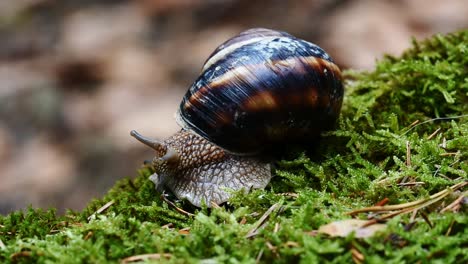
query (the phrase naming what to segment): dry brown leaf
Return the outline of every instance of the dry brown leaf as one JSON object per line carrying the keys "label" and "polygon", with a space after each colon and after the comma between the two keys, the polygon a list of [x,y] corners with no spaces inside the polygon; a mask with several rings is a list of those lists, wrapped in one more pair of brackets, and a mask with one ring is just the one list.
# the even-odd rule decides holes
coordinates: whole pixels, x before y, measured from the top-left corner
{"label": "dry brown leaf", "polygon": [[368,226],[364,226],[369,222],[368,220],[350,219],[343,220],[337,221],[321,226],[318,230],[319,233],[323,233],[335,237],[337,236],[344,237],[348,235],[353,232],[355,232],[355,237],[362,238],[370,237],[374,235],[378,231],[384,230],[387,226],[384,224],[375,224]]}
{"label": "dry brown leaf", "polygon": [[190,233],[190,227],[186,227],[186,228],[181,229],[177,232],[179,232],[179,234],[185,235],[189,235]]}

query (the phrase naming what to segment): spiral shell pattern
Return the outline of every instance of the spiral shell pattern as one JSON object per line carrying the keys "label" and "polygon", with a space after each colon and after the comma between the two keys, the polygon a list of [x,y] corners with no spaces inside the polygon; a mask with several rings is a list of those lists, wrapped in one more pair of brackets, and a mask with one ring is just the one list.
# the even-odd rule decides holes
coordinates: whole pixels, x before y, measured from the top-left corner
{"label": "spiral shell pattern", "polygon": [[343,98],[343,89],[341,71],[325,51],[316,45],[283,32],[258,28],[243,32],[219,46],[206,61],[199,77],[192,85],[182,100],[177,114],[180,125],[186,129],[190,129],[229,152],[251,154],[267,149],[278,143],[293,143],[299,141],[315,140],[322,131],[330,129],[335,123],[340,111]]}

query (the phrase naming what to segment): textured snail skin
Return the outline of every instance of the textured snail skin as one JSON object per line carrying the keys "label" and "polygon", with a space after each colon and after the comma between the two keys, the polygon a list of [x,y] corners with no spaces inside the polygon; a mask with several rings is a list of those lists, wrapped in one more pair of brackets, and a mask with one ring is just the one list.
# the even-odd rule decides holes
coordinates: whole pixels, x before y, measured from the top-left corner
{"label": "textured snail skin", "polygon": [[[165,140],[161,145],[156,148],[156,156],[153,160],[153,165],[155,173],[149,177],[155,184],[158,191],[168,188],[180,199],[186,199],[195,206],[201,207],[203,202],[210,208],[212,203],[219,204],[227,201],[232,191],[243,189],[247,191],[253,188],[263,188],[269,183],[271,176],[270,165],[254,157],[236,156],[228,153],[199,136],[184,130],[182,130]],[[168,160],[162,159],[169,149],[175,151],[177,158],[172,158]],[[132,135],[138,139],[145,138],[132,130]]]}
{"label": "textured snail skin", "polygon": [[153,160],[154,173],[150,178],[159,190],[170,189],[179,199],[186,199],[196,206],[218,204],[227,201],[233,191],[243,190],[248,191],[253,188],[264,188],[271,179],[270,165],[265,160],[266,154],[287,144],[299,142],[305,144],[315,141],[321,132],[332,128],[338,118],[343,98],[342,76],[339,69],[325,51],[316,45],[294,37],[284,32],[258,28],[243,32],[220,45],[206,61],[199,77],[188,90],[181,103],[176,116],[178,122],[183,129],[164,141],[149,139],[132,130],[131,135],[156,151],[156,156]]}

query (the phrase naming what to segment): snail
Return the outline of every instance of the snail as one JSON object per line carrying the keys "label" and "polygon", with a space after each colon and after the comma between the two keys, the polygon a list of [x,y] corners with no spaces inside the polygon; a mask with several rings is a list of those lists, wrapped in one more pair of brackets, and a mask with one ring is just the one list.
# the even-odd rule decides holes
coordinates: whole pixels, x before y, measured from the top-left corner
{"label": "snail", "polygon": [[268,154],[271,150],[290,143],[307,143],[316,140],[320,133],[333,127],[339,115],[343,98],[343,88],[340,70],[327,53],[318,46],[284,32],[260,28],[255,28],[243,32],[220,45],[207,59],[198,78],[191,86],[183,98],[176,115],[177,123],[183,128],[178,132],[164,141],[155,140],[145,137],[133,130],[131,135],[157,152],[152,162],[155,173],[149,177],[159,191],[168,189],[180,199],[186,199],[194,205],[200,207],[203,203],[210,207],[212,203],[219,204],[226,202],[234,191],[266,187],[272,176]]}

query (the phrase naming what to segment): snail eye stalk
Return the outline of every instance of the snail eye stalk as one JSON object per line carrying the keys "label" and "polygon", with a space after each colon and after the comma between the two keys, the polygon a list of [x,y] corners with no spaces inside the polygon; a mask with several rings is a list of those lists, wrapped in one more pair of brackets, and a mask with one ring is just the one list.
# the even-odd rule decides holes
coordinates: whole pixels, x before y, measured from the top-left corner
{"label": "snail eye stalk", "polygon": [[162,152],[165,153],[160,159],[169,163],[177,163],[179,159],[179,155],[177,151],[167,146],[162,142],[158,140],[154,139],[151,139],[142,135],[133,129],[130,133],[131,137],[132,136],[136,139],[144,144],[160,153]]}
{"label": "snail eye stalk", "polygon": [[179,155],[177,151],[171,148],[167,147],[167,151],[165,155],[160,158],[161,160],[166,162],[169,164],[174,164],[178,163],[179,159]]}
{"label": "snail eye stalk", "polygon": [[161,141],[153,139],[148,138],[138,133],[137,131],[133,130],[130,133],[131,136],[135,138],[142,143],[155,150],[158,151],[162,148],[160,147],[164,147],[164,145]]}

